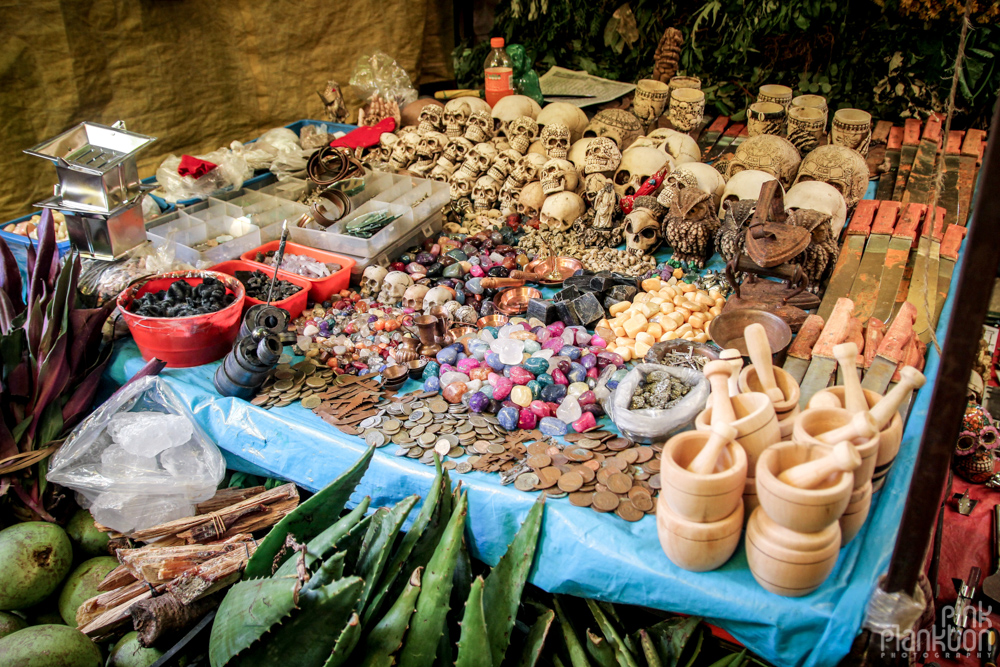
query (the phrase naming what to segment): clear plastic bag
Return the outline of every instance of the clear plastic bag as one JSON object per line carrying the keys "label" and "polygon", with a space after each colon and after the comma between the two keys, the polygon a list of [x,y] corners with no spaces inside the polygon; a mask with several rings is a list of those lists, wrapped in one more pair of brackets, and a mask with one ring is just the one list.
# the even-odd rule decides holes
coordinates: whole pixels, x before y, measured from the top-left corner
{"label": "clear plastic bag", "polygon": [[188,263],[176,261],[173,250],[174,245],[171,241],[175,232],[171,232],[166,243],[157,249],[148,241],[130,251],[123,257],[113,261],[83,259],[79,284],[79,291],[85,295],[95,295],[98,305],[109,299],[117,298],[118,294],[136,280],[144,277],[173,271],[194,269]]}
{"label": "clear plastic bag", "polygon": [[244,155],[245,149],[240,142],[234,141],[229,148],[223,148],[204,155],[194,156],[215,164],[216,168],[196,179],[190,176],[183,177],[178,174],[181,158],[172,154],[166,157],[156,171],[156,179],[163,193],[163,200],[174,202],[190,199],[204,199],[218,191],[226,189],[239,189],[244,181],[253,176],[253,169],[248,163]]}
{"label": "clear plastic bag", "polygon": [[156,377],[143,377],[123,387],[75,429],[52,458],[47,479],[76,491],[80,504],[91,511],[98,523],[125,534],[168,521],[193,515],[196,504],[212,497],[225,474],[225,462],[219,449],[202,430],[187,407],[167,384]]}
{"label": "clear plastic bag", "polygon": [[[603,403],[606,412],[623,435],[633,441],[649,444],[664,441],[674,434],[688,427],[705,407],[710,393],[710,385],[702,373],[692,369],[653,364],[639,363],[632,369]],[[668,409],[649,409],[633,410],[629,409],[633,395],[640,383],[652,371],[665,371],[692,387],[690,391]]]}
{"label": "clear plastic bag", "polygon": [[366,102],[377,94],[387,100],[394,99],[400,108],[417,99],[418,94],[405,70],[397,64],[393,58],[384,52],[377,50],[359,58],[349,83],[356,88],[361,96]]}

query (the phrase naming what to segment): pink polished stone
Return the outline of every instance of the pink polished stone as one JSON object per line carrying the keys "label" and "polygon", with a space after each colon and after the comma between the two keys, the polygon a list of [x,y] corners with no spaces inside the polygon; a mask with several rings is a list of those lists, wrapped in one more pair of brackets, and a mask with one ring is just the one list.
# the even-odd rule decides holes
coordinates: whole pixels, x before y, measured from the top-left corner
{"label": "pink polished stone", "polygon": [[577,346],[584,347],[589,343],[593,336],[584,329],[580,328],[575,330],[575,343]]}
{"label": "pink polished stone", "polygon": [[538,418],[552,416],[552,412],[548,404],[540,400],[533,400],[529,405],[528,409],[532,411]]}
{"label": "pink polished stone", "polygon": [[495,381],[491,378],[490,383],[494,388],[493,397],[495,400],[502,401],[508,397],[514,386],[514,382],[507,378],[502,376],[497,376]]}
{"label": "pink polished stone", "polygon": [[536,335],[536,340],[540,343],[544,343],[552,338],[552,334],[548,330],[542,327]]}
{"label": "pink polished stone", "polygon": [[460,403],[463,395],[465,394],[468,389],[467,385],[462,382],[453,382],[445,387],[442,392],[444,399],[448,402],[454,404]]}
{"label": "pink polished stone", "polygon": [[450,364],[442,364],[439,369],[439,376],[441,376],[448,372],[459,371],[456,367]]}
{"label": "pink polished stone", "polygon": [[564,332],[566,327],[563,322],[557,321],[550,324],[547,328],[553,336],[560,336]]}
{"label": "pink polished stone", "polygon": [[518,423],[518,428],[529,430],[535,428],[538,422],[539,417],[528,408],[520,409]]}
{"label": "pink polished stone", "polygon": [[577,397],[578,403],[582,406],[591,404],[596,403],[596,398],[593,392],[588,390],[584,392]]}
{"label": "pink polished stone", "polygon": [[548,349],[553,350],[556,354],[560,351],[565,344],[565,342],[560,336],[554,336],[546,341],[542,346],[543,349]]}
{"label": "pink polished stone", "polygon": [[587,370],[587,378],[599,379],[599,372],[596,366]]}
{"label": "pink polished stone", "polygon": [[436,243],[431,246],[430,254],[436,257],[441,254],[441,245]]}
{"label": "pink polished stone", "polygon": [[528,371],[518,366],[514,366],[510,368],[509,374],[509,378],[515,385],[524,385],[528,382],[534,379],[534,375]]}
{"label": "pink polished stone", "polygon": [[572,423],[572,428],[578,433],[584,433],[597,427],[596,419],[592,413],[588,412],[584,412],[581,417]]}
{"label": "pink polished stone", "polygon": [[457,362],[457,367],[460,372],[467,373],[472,370],[479,367],[479,361],[473,357],[469,357],[462,359]]}
{"label": "pink polished stone", "polygon": [[566,376],[562,371],[557,368],[553,370],[551,374],[553,378],[554,384],[568,385],[569,382]]}
{"label": "pink polished stone", "polygon": [[472,265],[469,272],[473,277],[485,277],[486,273],[483,268],[479,265]]}
{"label": "pink polished stone", "polygon": [[550,416],[554,417],[559,407],[558,403],[548,402],[545,404],[549,407]]}
{"label": "pink polished stone", "polygon": [[589,345],[593,348],[600,348],[599,350],[607,347],[607,343],[602,337],[598,335],[594,335],[589,341]]}

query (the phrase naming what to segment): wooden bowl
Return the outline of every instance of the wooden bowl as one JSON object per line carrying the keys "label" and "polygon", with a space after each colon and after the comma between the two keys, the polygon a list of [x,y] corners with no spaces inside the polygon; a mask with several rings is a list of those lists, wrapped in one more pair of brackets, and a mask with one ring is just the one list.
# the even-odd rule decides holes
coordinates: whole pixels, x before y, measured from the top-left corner
{"label": "wooden bowl", "polygon": [[777,479],[780,473],[796,465],[825,456],[829,451],[828,447],[783,442],[767,449],[759,457],[756,470],[756,487],[760,505],[772,520],[788,529],[805,533],[817,532],[838,520],[848,505],[853,489],[853,473],[841,473],[832,476],[817,488],[803,489],[792,486]]}
{"label": "wooden bowl", "polygon": [[733,513],[719,521],[708,523],[698,523],[683,518],[671,510],[663,495],[658,498],[656,515],[658,533],[661,545],[668,558],[676,565],[686,570],[700,572],[716,569],[728,561],[738,547],[743,525],[744,514],[742,500]]}
{"label": "wooden bowl", "polygon": [[832,572],[839,554],[841,535],[839,523],[835,521],[821,531],[814,533],[801,533],[790,530],[774,522],[761,507],[751,515],[747,525],[746,544],[747,561],[753,576],[762,587],[771,592],[788,597],[800,597],[815,591]]}
{"label": "wooden bowl", "polygon": [[779,418],[779,428],[782,441],[791,440],[796,420],[801,411],[797,403],[792,410],[784,414],[784,416]]}
{"label": "wooden bowl", "polygon": [[724,312],[712,321],[707,332],[714,342],[724,349],[735,348],[745,357],[749,356],[744,337],[744,329],[751,324],[758,323],[764,326],[772,355],[773,364],[781,366],[785,356],[786,349],[791,341],[792,333],[787,323],[776,315],[762,310],[741,308]]}
{"label": "wooden bowl", "polygon": [[748,476],[745,482],[743,497],[745,514],[748,518],[752,513],[760,504],[756,488],[756,479]]}
{"label": "wooden bowl", "polygon": [[[872,479],[874,490],[880,489],[884,483],[886,477],[894,462],[899,450],[903,433],[903,420],[897,411],[889,423],[880,433],[879,447]],[[835,386],[820,391],[811,399],[807,407],[812,407],[814,400],[818,403],[822,401],[824,395],[832,396],[838,399],[842,408],[844,404],[844,386]],[[879,393],[866,389],[864,391],[866,399],[870,408],[874,406],[882,397]]]}
{"label": "wooden bowl", "polygon": [[[777,387],[781,390],[784,397],[781,401],[773,402],[778,421],[783,421],[798,414],[799,402],[801,394],[799,385],[791,375],[780,367],[774,366],[773,370]],[[765,393],[757,375],[756,369],[752,365],[748,365],[741,370],[738,382],[741,393],[756,392]]]}
{"label": "wooden bowl", "polygon": [[[737,429],[737,440],[747,453],[748,469],[748,476],[752,476],[755,470],[757,458],[767,447],[780,442],[780,429],[773,405],[767,395],[762,393],[744,393],[731,398],[737,420],[730,425]],[[710,405],[699,414],[695,421],[696,429],[700,431],[710,431],[711,409]]]}
{"label": "wooden bowl", "polygon": [[[827,447],[831,446],[815,438],[816,436],[845,425],[851,421],[852,416],[846,409],[830,408],[813,408],[802,411],[796,420],[793,430],[793,441],[803,444],[821,445]],[[861,465],[854,473],[854,488],[859,489],[871,480],[876,464],[882,434],[877,434],[860,445],[856,445],[858,452],[862,459]]]}
{"label": "wooden bowl", "polygon": [[709,474],[696,474],[686,469],[709,439],[709,432],[687,431],[674,436],[665,443],[661,456],[661,494],[675,513],[688,520],[702,523],[722,520],[734,512],[743,494],[747,472],[747,459],[743,448],[736,443],[730,443],[719,458],[715,471]]}
{"label": "wooden bowl", "polygon": [[842,534],[842,547],[854,539],[868,517],[871,505],[873,488],[872,483],[871,482],[860,489],[855,490],[845,511],[839,520]]}

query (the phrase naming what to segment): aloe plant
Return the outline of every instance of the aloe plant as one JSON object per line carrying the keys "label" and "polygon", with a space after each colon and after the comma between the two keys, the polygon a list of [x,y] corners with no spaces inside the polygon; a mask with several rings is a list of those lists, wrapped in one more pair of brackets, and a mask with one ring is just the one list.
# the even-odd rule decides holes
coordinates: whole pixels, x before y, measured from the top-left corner
{"label": "aloe plant", "polygon": [[89,412],[100,378],[110,358],[111,345],[102,345],[102,327],[115,306],[114,299],[97,310],[77,307],[77,288],[81,266],[78,254],[72,251],[60,263],[51,210],[45,209],[37,228],[39,244],[28,248],[28,284],[24,286],[14,257],[6,243],[0,240],[0,412],[0,498],[11,501],[20,518],[56,521],[51,512],[55,497],[46,481],[47,460],[67,433]]}

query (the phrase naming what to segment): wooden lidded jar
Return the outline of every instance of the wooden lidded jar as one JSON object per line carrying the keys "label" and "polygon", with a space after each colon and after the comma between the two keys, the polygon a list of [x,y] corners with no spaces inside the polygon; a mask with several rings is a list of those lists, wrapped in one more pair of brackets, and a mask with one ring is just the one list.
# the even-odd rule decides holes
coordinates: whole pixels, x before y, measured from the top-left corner
{"label": "wooden lidded jar", "polygon": [[[788,439],[791,435],[794,421],[800,411],[799,402],[801,395],[799,384],[795,380],[788,372],[777,366],[772,366],[776,385],[782,392],[784,399],[773,403],[781,432],[781,439]],[[742,393],[757,392],[763,393],[763,388],[753,365],[748,365],[741,370],[739,378],[739,388]]]}
{"label": "wooden lidded jar", "polygon": [[747,476],[747,457],[742,447],[735,442],[730,442],[719,457],[714,471],[709,474],[697,474],[687,469],[710,437],[710,433],[701,431],[685,431],[674,436],[665,443],[661,456],[661,469],[660,473],[662,488],[660,494],[676,514],[688,520],[702,523],[719,521],[731,515],[740,503]]}
{"label": "wooden lidded jar", "polygon": [[[879,446],[872,478],[873,490],[877,491],[882,487],[899,451],[904,428],[903,420],[897,411],[887,425],[880,431]],[[835,397],[844,408],[844,386],[836,386],[821,390],[811,398],[807,407],[811,408],[822,403],[826,395]],[[864,394],[869,407],[873,407],[884,397],[873,390],[864,389]]]}
{"label": "wooden lidded jar", "polygon": [[[796,420],[793,432],[793,441],[802,444],[820,445],[828,449],[832,445],[819,440],[816,436],[849,424],[853,417],[846,409],[834,408],[813,408],[802,411]],[[881,434],[877,433],[861,444],[855,445],[862,460],[861,466],[854,473],[854,489],[860,489],[871,480],[876,464],[881,438]]]}
{"label": "wooden lidded jar", "polygon": [[751,515],[747,525],[746,548],[747,559],[752,574],[759,584],[768,591],[787,597],[801,597],[814,591],[824,582],[833,570],[837,560],[841,543],[841,533],[839,523],[835,521],[819,532],[809,533],[796,532],[775,523],[761,507]]}
{"label": "wooden lidded jar", "polygon": [[770,448],[761,454],[757,465],[756,486],[761,509],[777,524],[791,530],[803,533],[814,533],[822,530],[838,520],[848,505],[853,489],[853,473],[842,472],[831,475],[816,488],[800,488],[781,481],[778,477],[782,472],[800,464],[825,457],[829,453],[830,447],[783,442]]}
{"label": "wooden lidded jar", "polygon": [[846,546],[857,535],[867,518],[871,507],[873,487],[873,482],[870,482],[863,487],[854,491],[851,496],[848,506],[839,520],[842,536],[842,546]]}
{"label": "wooden lidded jar", "polygon": [[[753,392],[740,394],[730,397],[737,420],[730,425],[737,429],[738,434],[736,439],[746,452],[748,465],[748,475],[752,475],[756,465],[757,458],[764,449],[780,441],[780,430],[773,404],[766,394]],[[708,407],[696,417],[695,423],[697,431],[710,431],[712,407]]]}
{"label": "wooden lidded jar", "polygon": [[695,522],[684,518],[674,512],[661,494],[658,499],[656,512],[658,533],[661,545],[668,558],[676,565],[686,570],[700,572],[714,570],[729,560],[738,546],[742,532],[744,515],[742,499],[733,513],[719,521],[704,523]]}

